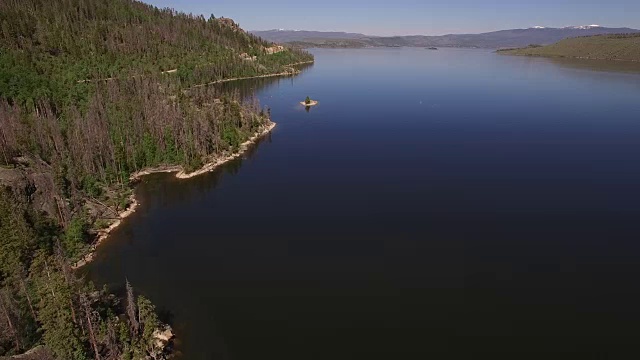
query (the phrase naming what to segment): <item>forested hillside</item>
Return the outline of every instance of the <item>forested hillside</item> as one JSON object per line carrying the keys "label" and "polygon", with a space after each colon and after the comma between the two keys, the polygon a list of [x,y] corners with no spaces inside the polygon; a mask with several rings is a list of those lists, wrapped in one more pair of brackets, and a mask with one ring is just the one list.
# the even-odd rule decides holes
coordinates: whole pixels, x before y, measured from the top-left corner
{"label": "forested hillside", "polygon": [[[179,13],[168,9],[161,10],[136,1],[124,0],[105,1],[99,0],[5,0],[0,3],[0,44],[3,49],[0,60],[1,69],[0,92],[4,97],[24,102],[47,98],[68,103],[86,99],[86,87],[73,85],[81,79],[123,78],[134,75],[152,75],[176,69],[183,85],[232,77],[256,75],[283,71],[284,65],[312,58],[306,53],[291,51],[269,54],[265,50],[273,45],[243,31],[228,19],[203,18]],[[246,61],[241,55],[257,56],[257,61]]]}
{"label": "forested hillside", "polygon": [[118,299],[104,290],[98,291],[77,276],[69,265],[85,254],[96,230],[109,225],[128,204],[131,174],[142,169],[166,165],[181,165],[188,170],[195,169],[211,159],[237,150],[241,143],[270,124],[269,114],[256,101],[211,87],[192,87],[222,79],[281,73],[296,73],[290,64],[313,60],[309,53],[275,46],[243,31],[230,19],[207,18],[154,8],[135,0],[2,0],[0,8],[0,356],[17,354],[43,343],[43,351],[58,359],[127,359],[158,355],[153,334],[160,325],[149,300],[135,296],[128,285],[127,299]]}
{"label": "forested hillside", "polygon": [[152,303],[143,296],[136,297],[130,285],[126,284],[126,296],[120,299],[104,290],[96,289],[75,275],[70,267],[62,245],[64,239],[83,236],[79,223],[69,226],[65,232],[53,222],[35,211],[8,190],[2,188],[0,195],[0,277],[2,284],[0,291],[0,357],[29,350],[37,344],[47,345],[36,349],[33,359],[62,359],[66,360],[97,359],[143,359],[147,356],[163,358],[164,348],[155,344],[163,330]]}
{"label": "forested hillside", "polygon": [[499,51],[503,54],[552,57],[560,57],[590,59],[605,60],[627,61],[640,62],[640,34],[618,34],[616,35],[604,35],[567,39],[551,45],[545,46],[532,46],[520,49],[514,49]]}

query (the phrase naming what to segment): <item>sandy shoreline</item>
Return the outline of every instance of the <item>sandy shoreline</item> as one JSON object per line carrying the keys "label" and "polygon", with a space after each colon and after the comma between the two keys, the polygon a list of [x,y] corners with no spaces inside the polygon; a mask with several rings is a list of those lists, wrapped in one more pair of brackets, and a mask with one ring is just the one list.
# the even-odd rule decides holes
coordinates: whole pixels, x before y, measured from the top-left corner
{"label": "sandy shoreline", "polygon": [[[248,140],[240,145],[240,149],[235,153],[219,158],[215,158],[198,170],[187,174],[182,166],[165,166],[154,168],[144,169],[131,175],[130,180],[134,182],[138,181],[144,176],[156,173],[176,173],[176,178],[181,179],[189,179],[212,171],[224,164],[243,155],[248,149],[250,145],[254,144],[257,140],[270,133],[277,124],[273,122],[270,122]],[[79,269],[94,260],[97,248],[107,239],[111,232],[117,228],[122,222],[126,218],[133,214],[140,204],[133,193],[130,197],[130,204],[128,208],[118,214],[118,219],[107,228],[99,231],[96,240],[91,245],[88,253],[72,266],[73,269]]]}

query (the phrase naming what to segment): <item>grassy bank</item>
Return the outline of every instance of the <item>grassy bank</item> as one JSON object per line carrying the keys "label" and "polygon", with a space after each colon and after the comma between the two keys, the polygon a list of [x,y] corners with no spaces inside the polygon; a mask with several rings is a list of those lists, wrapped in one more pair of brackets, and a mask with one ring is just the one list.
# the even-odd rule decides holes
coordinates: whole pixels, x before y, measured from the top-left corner
{"label": "grassy bank", "polygon": [[617,35],[604,35],[574,38],[563,40],[551,45],[545,46],[537,46],[533,45],[526,48],[499,50],[500,54],[510,55],[567,58],[639,62],[640,60],[640,34],[621,34]]}

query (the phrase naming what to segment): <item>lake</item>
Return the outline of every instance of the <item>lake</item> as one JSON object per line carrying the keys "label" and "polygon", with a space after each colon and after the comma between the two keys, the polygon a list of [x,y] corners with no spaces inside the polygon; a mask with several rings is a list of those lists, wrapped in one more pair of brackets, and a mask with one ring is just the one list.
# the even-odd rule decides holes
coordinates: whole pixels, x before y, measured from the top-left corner
{"label": "lake", "polygon": [[[233,84],[248,93],[253,89],[279,126],[245,156],[212,173],[184,181],[167,174],[147,176],[135,190],[142,205],[99,249],[96,261],[86,268],[91,280],[118,290],[127,277],[137,291],[151,298],[178,333],[177,351],[181,359],[287,360],[320,359],[626,359],[640,356],[640,189],[640,73],[591,63],[502,56],[483,49],[385,49],[313,50],[317,62],[295,78],[266,79]],[[307,112],[299,103],[307,95],[321,103]]]}

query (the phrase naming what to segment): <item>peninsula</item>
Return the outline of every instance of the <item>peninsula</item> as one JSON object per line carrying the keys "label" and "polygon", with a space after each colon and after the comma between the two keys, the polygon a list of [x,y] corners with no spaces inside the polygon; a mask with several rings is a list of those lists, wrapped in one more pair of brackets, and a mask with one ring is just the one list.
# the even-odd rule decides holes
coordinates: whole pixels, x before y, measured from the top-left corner
{"label": "peninsula", "polygon": [[508,55],[547,57],[564,58],[570,58],[596,60],[624,61],[631,62],[640,62],[640,34],[635,33],[629,34],[603,35],[573,38],[563,40],[551,45],[545,46],[530,45],[524,48],[499,50],[498,53]]}

